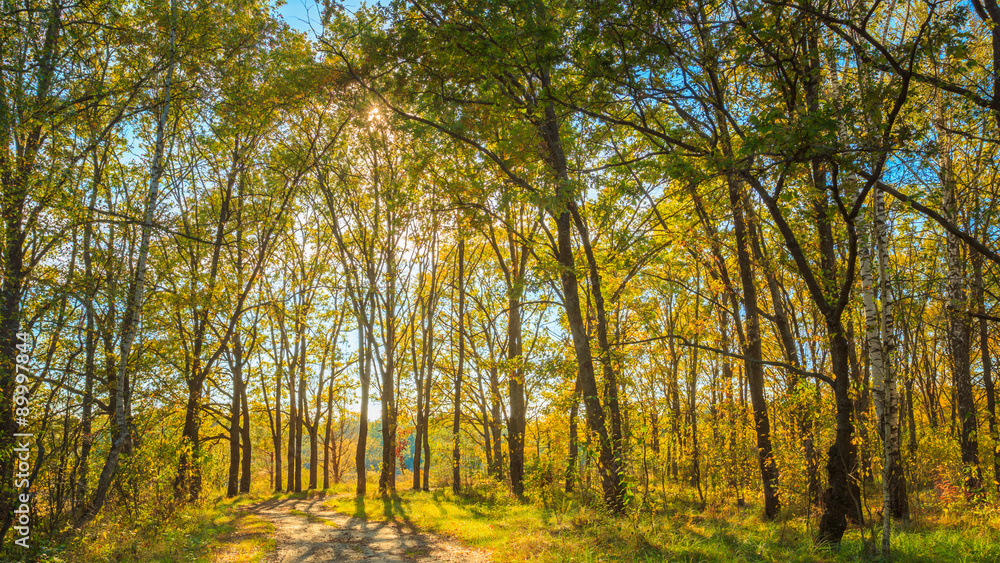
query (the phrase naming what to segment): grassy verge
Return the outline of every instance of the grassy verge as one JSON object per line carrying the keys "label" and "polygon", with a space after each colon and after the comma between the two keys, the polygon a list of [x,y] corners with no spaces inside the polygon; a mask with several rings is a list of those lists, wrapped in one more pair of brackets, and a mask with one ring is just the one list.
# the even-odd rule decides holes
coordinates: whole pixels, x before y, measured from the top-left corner
{"label": "grassy verge", "polygon": [[[806,517],[786,516],[778,522],[764,523],[755,507],[710,506],[701,511],[695,503],[677,501],[650,514],[612,517],[568,498],[540,504],[516,502],[501,495],[454,496],[450,491],[439,490],[431,492],[406,491],[392,497],[340,495],[327,500],[326,505],[339,512],[374,521],[395,521],[404,526],[454,537],[465,544],[492,552],[493,561],[569,562],[736,561],[837,562],[879,559],[875,556],[867,556],[861,529],[851,528],[838,551],[814,546],[815,517],[811,528]],[[892,546],[895,561],[931,562],[948,561],[967,562],[1000,561],[1000,513],[994,508],[956,515],[925,515],[918,523],[900,524],[894,534]]]}
{"label": "grassy verge", "polygon": [[129,518],[122,515],[104,515],[74,537],[69,545],[57,553],[42,559],[54,563],[76,563],[121,562],[125,563],[234,562],[259,562],[274,548],[273,525],[237,508],[254,500],[245,498],[240,500],[210,501],[200,505],[186,506],[166,514],[151,512]]}
{"label": "grassy verge", "polygon": [[[850,528],[838,552],[814,546],[816,515],[811,520],[786,512],[778,522],[763,523],[757,505],[741,509],[728,504],[710,504],[704,510],[678,492],[668,504],[615,518],[576,498],[549,491],[544,497],[520,504],[496,486],[475,489],[459,497],[444,488],[430,492],[406,491],[392,497],[354,496],[352,483],[327,490],[325,504],[338,512],[373,521],[392,521],[409,528],[449,536],[469,546],[490,552],[495,562],[570,563],[680,561],[746,561],[815,562],[878,561],[876,556],[865,556],[878,542],[863,542],[863,535],[876,538],[870,529]],[[108,515],[74,537],[70,546],[40,560],[63,563],[130,562],[209,562],[261,561],[275,547],[273,525],[239,509],[241,505],[266,499],[308,498],[325,493],[315,492],[248,497],[235,501],[218,500],[175,510],[164,509],[130,517]],[[893,561],[933,562],[946,561],[965,562],[1000,561],[1000,510],[990,505],[975,509],[921,509],[914,522],[897,525],[893,538]],[[330,522],[311,514],[292,510],[295,515],[314,521]]]}
{"label": "grassy verge", "polygon": [[210,547],[211,555],[210,560],[217,563],[257,563],[263,560],[266,555],[275,549],[274,526],[268,522],[251,514],[243,514],[236,517],[233,530],[222,537]]}

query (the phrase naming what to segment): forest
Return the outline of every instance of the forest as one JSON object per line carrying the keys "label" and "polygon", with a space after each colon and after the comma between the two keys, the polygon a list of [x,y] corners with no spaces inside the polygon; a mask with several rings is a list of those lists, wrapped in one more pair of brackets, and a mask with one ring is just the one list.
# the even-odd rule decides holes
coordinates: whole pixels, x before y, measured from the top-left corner
{"label": "forest", "polygon": [[126,561],[1000,561],[1000,430],[993,368],[1000,346],[1000,12],[997,0],[383,0],[379,3],[248,0],[3,0],[0,18],[0,397],[0,561],[93,562]]}

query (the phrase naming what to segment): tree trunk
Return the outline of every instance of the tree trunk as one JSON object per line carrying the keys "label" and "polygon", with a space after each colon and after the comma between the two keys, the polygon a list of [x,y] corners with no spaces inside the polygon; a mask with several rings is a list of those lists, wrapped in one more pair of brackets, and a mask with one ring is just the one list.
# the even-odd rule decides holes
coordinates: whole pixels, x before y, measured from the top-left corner
{"label": "tree trunk", "polygon": [[573,339],[575,352],[579,363],[581,386],[587,413],[588,425],[600,442],[599,464],[598,468],[601,475],[605,503],[616,513],[624,510],[624,499],[619,496],[621,481],[619,461],[614,457],[611,442],[605,426],[604,410],[600,402],[588,336],[581,312],[575,267],[571,244],[571,213],[566,209],[560,213],[557,220],[559,259],[562,269],[561,274],[565,307]]}
{"label": "tree trunk", "polygon": [[[990,354],[987,320],[980,317],[980,341],[984,387],[986,392],[989,430],[993,444],[994,484],[1000,492],[1000,433],[997,426],[995,403],[995,386],[992,375],[992,360]],[[995,120],[1000,126],[1000,112],[997,108],[997,104],[1000,99],[1000,8],[996,0],[984,0],[983,4],[972,2],[979,16],[991,31],[992,63],[992,76],[993,88],[992,97]],[[979,299],[979,312],[985,315],[985,302],[983,297],[982,272],[982,254],[977,253],[973,256]],[[956,224],[952,216],[952,224]],[[983,231],[985,237],[985,227]]]}
{"label": "tree trunk", "polygon": [[246,381],[242,381],[240,388],[240,392],[241,408],[243,420],[241,431],[242,447],[242,463],[239,489],[239,493],[249,493],[251,485],[252,471],[251,465],[252,459],[252,454],[251,433]]}
{"label": "tree trunk", "polygon": [[[149,192],[147,196],[136,270],[123,319],[116,389],[123,390],[127,379],[128,360],[141,316],[145,285],[146,265],[155,207],[162,173],[167,123],[171,101],[170,93],[174,71],[176,24],[176,1],[171,0],[170,60],[165,82],[163,107],[157,124],[156,139],[151,169]],[[0,341],[4,342],[4,357],[13,347],[14,337],[20,317],[19,301],[21,289],[20,280],[9,274],[22,272],[22,261],[21,246],[24,237],[18,232],[11,232],[11,217],[5,217],[8,228],[6,240],[9,248],[5,254],[6,273],[3,291],[3,308],[0,312]],[[109,488],[118,468],[120,453],[129,440],[124,393],[119,393],[115,401],[115,412],[118,434],[107,455],[90,507],[75,524],[80,528],[94,518],[103,506]],[[8,419],[10,411],[6,404],[0,410],[0,415],[6,420],[0,420],[1,431],[13,428],[13,421]],[[20,216],[13,225],[20,231]],[[3,402],[8,403],[9,397],[5,392]],[[13,362],[0,361],[4,365],[13,365]],[[58,13],[53,17],[58,20]]]}
{"label": "tree trunk", "polygon": [[[8,478],[14,474],[17,462],[13,456],[14,435],[19,429],[15,419],[14,400],[16,384],[24,381],[24,375],[18,373],[16,358],[20,352],[16,346],[29,338],[21,339],[22,301],[27,289],[27,282],[30,271],[24,263],[27,234],[24,228],[25,206],[42,142],[43,122],[38,118],[24,130],[15,132],[17,139],[11,139],[14,119],[9,107],[5,107],[3,122],[0,126],[5,158],[3,173],[0,177],[2,192],[0,203],[3,225],[3,277],[0,289],[0,434],[3,438],[3,446],[0,450],[0,470],[5,484],[0,489],[0,512],[3,524],[0,528],[0,542],[4,538],[13,521],[16,491],[6,485]],[[39,109],[47,105],[54,76],[59,40],[63,26],[62,17],[63,5],[53,1],[48,12],[48,20],[38,58],[37,88],[33,97],[34,106]],[[109,480],[117,468],[117,458],[120,447],[116,439],[101,476],[110,469]],[[102,503],[106,484],[95,506],[92,502],[91,512],[96,514]],[[35,71],[22,71],[18,80],[23,81]],[[151,217],[147,215],[143,233],[147,233]],[[169,103],[169,77],[165,96]],[[140,251],[140,261],[144,268],[145,257]],[[16,144],[16,155],[10,155],[11,148]],[[155,199],[152,182],[150,195]],[[14,156],[14,162],[8,161],[7,156]],[[152,175],[159,181],[154,168]],[[154,153],[154,167],[157,163]]]}
{"label": "tree trunk", "polygon": [[[395,348],[396,344],[395,285],[396,278],[395,249],[390,243],[387,252],[387,266],[388,290],[386,298],[385,327],[386,336],[384,346],[385,362],[382,374],[381,402],[382,408],[382,437],[383,441],[382,462],[382,469],[379,480],[379,494],[395,494],[396,489],[395,482],[396,465],[397,429],[394,391],[395,377]],[[392,240],[392,213],[387,212],[386,216],[390,226],[388,231]]]}
{"label": "tree trunk", "polygon": [[860,487],[851,477],[857,462],[857,450],[852,442],[854,431],[852,419],[853,409],[849,391],[848,341],[845,337],[842,323],[836,318],[828,318],[826,322],[828,338],[830,343],[832,368],[835,375],[834,388],[836,415],[836,430],[835,441],[828,453],[827,469],[829,484],[823,498],[825,510],[821,518],[818,541],[822,544],[839,544],[847,527],[847,519],[861,521],[861,504]]}
{"label": "tree trunk", "polygon": [[[420,378],[417,401],[418,421],[416,432],[414,451],[414,464],[413,489],[428,489],[428,473],[430,461],[429,444],[429,426],[431,382],[434,365],[433,347],[434,343],[434,318],[437,295],[437,237],[435,233],[432,240],[431,251],[431,274],[430,290],[426,300],[426,307],[421,321],[422,329],[422,340],[420,366]],[[433,225],[436,233],[438,222],[435,214]],[[421,472],[421,461],[425,465]]]}
{"label": "tree trunk", "polygon": [[427,304],[423,296],[419,296],[420,322],[421,329],[420,333],[421,361],[417,360],[417,347],[416,328],[411,326],[411,331],[413,335],[411,339],[411,356],[414,375],[414,382],[416,393],[416,404],[414,438],[414,446],[412,462],[412,485],[411,490],[420,490],[420,464],[423,433],[422,427],[423,423],[422,411],[423,399],[423,379],[426,368],[426,358],[424,349],[426,342],[426,330],[425,326],[427,313]]}
{"label": "tree trunk", "polygon": [[459,242],[458,251],[458,289],[459,293],[458,326],[459,336],[458,365],[455,380],[452,437],[453,441],[452,464],[452,489],[455,494],[459,494],[461,490],[460,471],[461,454],[460,444],[461,393],[465,356],[465,330],[464,326],[465,308],[465,241],[463,237]]}
{"label": "tree trunk", "polygon": [[[588,230],[575,205],[569,207],[573,216],[587,260],[590,275],[591,289],[597,315],[597,332],[600,351],[600,359],[605,386],[606,407],[611,419],[611,454],[618,465],[621,472],[624,458],[624,446],[621,411],[618,397],[619,387],[608,335],[608,325],[603,294],[601,279],[591,244]],[[626,494],[624,480],[621,474],[617,480],[618,488],[615,493],[618,498],[624,499]]]}
{"label": "tree trunk", "polygon": [[755,426],[758,460],[763,486],[765,515],[767,519],[774,519],[780,510],[781,504],[778,494],[778,470],[773,456],[770,432],[770,424],[764,392],[764,367],[762,363],[762,350],[756,286],[750,258],[749,241],[744,211],[745,207],[743,190],[735,178],[729,177],[728,181],[730,202],[737,246],[737,256],[743,295],[743,306],[745,317],[746,348],[744,352],[745,358],[745,368],[748,380]]}
{"label": "tree trunk", "polygon": [[[992,359],[989,344],[989,330],[988,321],[985,317],[986,312],[985,301],[985,291],[982,274],[983,266],[983,259],[981,254],[975,253],[972,261],[974,272],[977,296],[975,300],[979,305],[979,313],[984,316],[979,319],[979,338],[983,383],[985,389],[988,425],[991,439],[993,446],[992,459],[994,474],[994,486],[1000,492],[1000,432],[997,425],[995,387],[992,371]],[[1000,34],[1000,30],[995,30],[994,34]]]}
{"label": "tree trunk", "polygon": [[239,491],[240,445],[240,437],[241,403],[240,399],[242,383],[242,345],[240,332],[238,328],[233,335],[232,344],[232,362],[230,366],[233,382],[230,409],[230,424],[229,433],[230,459],[227,484],[227,497],[235,497]]}
{"label": "tree trunk", "polygon": [[281,440],[282,429],[281,412],[281,399],[282,395],[281,390],[283,383],[282,379],[283,371],[283,353],[276,358],[277,362],[275,380],[275,424],[273,434],[274,457],[273,461],[274,465],[274,492],[280,492],[282,489],[282,475]]}
{"label": "tree trunk", "polygon": [[[319,380],[319,384],[316,396],[316,410],[312,418],[306,416],[305,420],[306,430],[308,433],[310,452],[309,450],[309,464],[310,462],[308,490],[316,490],[318,483],[319,457],[319,435],[321,415],[322,395],[323,391],[326,356],[326,350],[324,350],[323,358],[321,365]],[[304,408],[303,413],[307,412]]]}
{"label": "tree trunk", "polygon": [[[690,423],[692,451],[692,465],[691,480],[699,495],[701,508],[704,509],[706,503],[701,483],[700,452],[698,437],[697,387],[698,355],[698,348],[693,348],[690,353],[690,367],[687,385],[689,419]],[[696,304],[695,318],[697,319],[697,308]]]}
{"label": "tree trunk", "polygon": [[[432,385],[433,363],[433,358],[428,364],[429,368],[424,381],[425,388],[424,393],[425,404],[424,411],[424,445],[422,487],[423,491],[429,491],[429,474],[431,463],[431,450],[429,440],[429,425],[430,403],[430,396]],[[433,331],[430,336],[433,337]]]}
{"label": "tree trunk", "polygon": [[[93,231],[93,223],[89,220],[84,227],[83,244],[84,273],[87,286],[84,305],[86,318],[84,376],[85,380],[81,420],[81,447],[79,461],[79,470],[73,510],[75,512],[82,508],[89,491],[89,458],[93,443],[92,430],[93,388],[96,368],[95,357],[97,338],[95,331],[95,313],[93,300],[97,291],[97,284],[94,278],[92,249]],[[89,204],[88,219],[93,218],[104,162],[97,159],[96,151],[92,162],[94,167],[93,188]]]}
{"label": "tree trunk", "polygon": [[[205,382],[215,358],[206,361],[203,357],[207,340],[209,313],[217,284],[222,247],[225,241],[226,225],[229,221],[234,189],[238,175],[240,152],[240,141],[237,137],[232,153],[232,159],[226,182],[221,194],[222,200],[212,248],[208,277],[204,295],[192,295],[198,300],[194,306],[194,325],[192,331],[192,368],[185,376],[188,389],[188,401],[182,443],[183,447],[174,484],[176,498],[182,498],[186,492],[190,501],[199,500],[201,492],[201,445],[200,440],[201,404]],[[191,273],[197,272],[202,266],[196,263],[196,256],[191,254]],[[126,379],[123,389],[127,394],[129,383]],[[219,346],[224,346],[228,333]],[[198,286],[192,283],[193,290]]]}
{"label": "tree trunk", "polygon": [[873,378],[878,431],[883,440],[883,554],[888,557],[891,528],[890,518],[904,519],[908,517],[908,504],[899,448],[898,397],[890,355],[894,349],[894,336],[892,310],[892,296],[888,283],[887,226],[884,214],[884,199],[880,191],[875,191],[873,233],[874,245],[878,262],[878,287],[881,298],[881,305],[875,303],[875,287],[871,270],[873,265],[867,228],[859,225],[862,234],[859,255],[861,269],[863,302],[865,306],[868,354]]}
{"label": "tree trunk", "polygon": [[[489,414],[485,407],[485,395],[484,402],[480,406],[480,413],[482,424],[482,429],[481,433],[484,439],[483,451],[486,458],[487,476],[494,477],[495,473],[492,444],[491,423]],[[481,372],[476,373],[481,376]]]}
{"label": "tree trunk", "polygon": [[333,452],[334,480],[334,484],[340,484],[342,481],[343,454],[346,453],[345,443],[345,432],[346,418],[341,415],[338,425],[337,439],[335,441],[335,448]]}
{"label": "tree trunk", "polygon": [[[371,344],[365,334],[366,319],[363,318],[366,313],[362,310],[358,310],[359,325],[358,332],[358,365],[361,388],[361,397],[359,419],[359,428],[355,459],[356,472],[357,476],[356,491],[357,496],[364,496],[366,492],[366,459],[368,424],[368,408],[370,381],[371,355]],[[370,296],[366,296],[366,302],[370,300]]]}
{"label": "tree trunk", "polygon": [[508,391],[510,406],[507,425],[508,435],[509,470],[512,492],[517,498],[523,498],[524,492],[523,480],[524,472],[524,443],[526,424],[526,409],[525,405],[522,336],[522,325],[520,291],[518,286],[509,289],[507,342],[508,358],[512,365],[508,378]]}
{"label": "tree trunk", "polygon": [[[182,441],[185,446],[181,453],[178,474],[174,481],[175,493],[175,498],[195,501],[200,497],[201,481],[200,467],[201,459],[200,425],[201,403],[203,395],[203,380],[200,376],[188,381],[188,396],[185,409],[185,418],[182,435]],[[196,361],[194,365],[194,373],[199,373],[201,364]]]}
{"label": "tree trunk", "polygon": [[[783,353],[788,364],[794,369],[800,368],[799,356],[781,291],[772,265],[766,253],[763,241],[754,227],[755,215],[751,206],[745,205],[750,219],[748,230],[754,243],[755,256],[764,263],[764,272],[774,312],[774,324],[780,338]],[[818,465],[813,436],[813,425],[810,410],[803,402],[804,394],[799,393],[801,380],[798,373],[789,369],[788,378],[788,395],[793,397],[794,403],[792,414],[802,442],[802,446],[807,466],[807,497],[811,504],[818,504],[820,487]]]}
{"label": "tree trunk", "polygon": [[307,416],[305,394],[307,382],[306,375],[306,352],[307,344],[304,320],[297,320],[298,328],[297,338],[300,342],[298,370],[299,375],[298,388],[298,407],[295,422],[295,492],[303,492],[302,478],[303,460],[302,455],[303,439],[305,420]]}
{"label": "tree trunk", "polygon": [[295,484],[296,472],[295,468],[296,452],[296,442],[298,423],[298,401],[296,391],[296,370],[298,363],[300,342],[297,335],[288,372],[289,404],[289,413],[288,436],[286,456],[286,463],[287,471],[285,491],[290,493],[295,491]]}
{"label": "tree trunk", "polygon": [[[333,377],[331,374],[331,380],[328,387],[327,404],[327,413],[325,426],[324,443],[324,451],[323,466],[324,470],[323,481],[323,490],[329,489],[330,483],[330,474],[329,469],[331,442],[331,425],[333,417]],[[336,462],[336,457],[333,458]]]}
{"label": "tree trunk", "polygon": [[[875,221],[875,239],[879,260],[879,275],[882,299],[881,331],[884,336],[883,361],[883,380],[885,408],[885,420],[883,425],[885,437],[885,475],[884,480],[887,484],[885,494],[889,499],[884,508],[896,519],[909,520],[909,509],[905,477],[900,450],[899,413],[899,395],[897,387],[895,366],[890,360],[890,354],[895,351],[896,343],[893,312],[894,298],[889,282],[888,226],[885,209],[884,196],[881,190],[874,190],[876,216]],[[888,555],[889,549],[888,534],[889,525],[887,522],[883,547],[884,554]]]}
{"label": "tree trunk", "polygon": [[500,400],[499,375],[497,366],[493,364],[489,367],[490,385],[491,406],[490,419],[490,427],[493,437],[492,445],[493,451],[493,469],[494,477],[499,481],[503,481],[503,457],[501,441],[501,419]]}
{"label": "tree trunk", "polygon": [[309,426],[310,454],[310,464],[308,489],[313,490],[317,489],[318,479],[319,455],[318,450],[318,420]]}
{"label": "tree trunk", "polygon": [[[519,238],[513,226],[515,222],[512,207],[508,204],[503,208],[507,250],[506,258],[492,228],[487,231],[487,239],[494,251],[498,263],[504,275],[508,301],[506,346],[509,370],[507,374],[509,411],[506,423],[511,491],[519,498],[523,498],[524,438],[525,430],[525,403],[523,375],[521,298],[524,285],[524,273],[530,255],[528,245],[534,234],[534,230],[525,236]],[[495,392],[494,415],[494,431],[496,436],[500,436],[499,419],[499,381]],[[502,465],[502,455],[499,440],[494,440],[494,462]],[[498,471],[497,475],[502,476],[502,471]]]}
{"label": "tree trunk", "polygon": [[[569,179],[566,158],[563,151],[560,128],[553,103],[545,105],[545,118],[538,129],[545,144],[548,158],[556,183],[556,196],[559,203],[549,211],[556,215],[557,237],[557,251],[564,304],[580,375],[581,390],[586,408],[588,425],[591,431],[599,439],[599,471],[601,475],[604,500],[609,509],[616,513],[623,513],[625,506],[622,459],[617,456],[606,426],[604,408],[600,402],[593,362],[593,358],[581,307],[572,244],[572,209],[574,205],[569,190],[573,182]],[[543,87],[549,87],[549,74],[543,71],[542,76]]]}
{"label": "tree trunk", "polygon": [[[669,375],[661,380],[664,388],[664,395],[670,410],[670,439],[667,446],[666,471],[672,480],[676,481],[679,476],[679,470],[678,461],[683,439],[681,435],[681,417],[679,391],[679,373],[680,359],[674,339],[668,339],[667,344],[668,355],[670,360],[669,369]],[[677,314],[673,306],[673,300],[669,299],[664,305],[667,331],[671,334],[675,333]],[[720,347],[723,351],[728,351],[729,336],[726,323],[720,323],[722,336]],[[723,374],[728,386],[731,379],[730,363],[724,357],[723,362]],[[731,479],[735,476],[735,471],[730,471],[729,475]]]}
{"label": "tree trunk", "polygon": [[[960,427],[960,443],[966,494],[971,498],[979,496],[982,491],[982,480],[978,450],[978,424],[971,378],[969,341],[971,332],[968,316],[969,309],[964,284],[964,270],[959,237],[948,232],[946,242],[948,273],[948,304],[948,331],[953,367],[954,403]],[[944,186],[944,208],[947,219],[953,224],[958,224],[956,189],[950,155],[947,155],[941,173]]]}
{"label": "tree trunk", "polygon": [[578,424],[577,420],[579,407],[579,382],[578,379],[574,386],[574,391],[571,398],[572,400],[569,416],[569,435],[568,439],[569,443],[568,460],[565,475],[565,492],[570,493],[574,491],[576,485],[577,473],[577,467],[579,460],[579,449]]}

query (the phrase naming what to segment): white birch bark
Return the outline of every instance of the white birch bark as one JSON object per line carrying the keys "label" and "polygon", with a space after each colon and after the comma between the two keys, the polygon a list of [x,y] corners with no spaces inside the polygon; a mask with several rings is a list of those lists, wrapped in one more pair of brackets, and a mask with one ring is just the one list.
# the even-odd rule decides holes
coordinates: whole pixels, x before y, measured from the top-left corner
{"label": "white birch bark", "polygon": [[80,526],[94,518],[103,506],[107,492],[118,468],[121,451],[130,441],[125,392],[129,355],[138,329],[144,293],[146,266],[154,211],[163,170],[163,157],[165,145],[165,132],[169,113],[175,57],[176,25],[176,0],[171,0],[170,58],[164,85],[164,102],[157,124],[155,147],[151,165],[149,190],[146,200],[135,276],[123,319],[122,332],[117,379],[117,389],[115,405],[115,422],[119,436],[109,451],[89,508],[81,519]]}
{"label": "white birch bark", "polygon": [[[873,397],[876,413],[876,427],[883,442],[883,518],[882,553],[887,559],[890,555],[891,523],[896,500],[905,505],[899,511],[905,519],[908,509],[905,504],[905,487],[900,495],[898,490],[903,475],[899,449],[898,414],[898,395],[890,357],[895,344],[892,310],[893,299],[889,284],[888,225],[885,214],[884,195],[880,190],[873,188],[873,220],[871,226],[864,224],[864,215],[859,215],[856,226],[859,237],[859,258],[866,323],[866,338],[872,372]],[[832,86],[835,102],[839,108],[840,84],[837,78],[835,59],[831,58]],[[845,193],[857,194],[860,181],[856,174],[848,173]],[[841,140],[846,138],[845,124],[840,120],[838,124],[838,135]],[[878,268],[878,296],[872,269]],[[877,262],[873,262],[873,245]]]}
{"label": "white birch bark", "polygon": [[875,289],[875,283],[872,271],[874,265],[872,258],[872,238],[871,225],[862,223],[859,216],[858,228],[859,240],[859,249],[858,253],[861,273],[862,298],[865,310],[866,328],[866,340],[872,375],[874,403],[879,427],[879,434],[884,438],[882,422],[885,410],[884,377],[884,369],[885,365],[883,353],[881,328],[882,324],[881,320],[882,314],[876,302]]}
{"label": "white birch bark", "polygon": [[881,310],[879,331],[882,335],[880,357],[882,363],[880,371],[881,379],[881,391],[883,406],[879,425],[883,439],[883,528],[882,551],[887,557],[890,551],[891,519],[895,514],[905,518],[908,511],[899,490],[902,471],[898,417],[898,396],[894,370],[892,368],[891,355],[895,347],[895,338],[892,308],[894,301],[889,281],[888,226],[885,209],[884,194],[879,190],[874,190],[873,196],[875,201],[874,239],[878,261],[879,287],[881,295]]}

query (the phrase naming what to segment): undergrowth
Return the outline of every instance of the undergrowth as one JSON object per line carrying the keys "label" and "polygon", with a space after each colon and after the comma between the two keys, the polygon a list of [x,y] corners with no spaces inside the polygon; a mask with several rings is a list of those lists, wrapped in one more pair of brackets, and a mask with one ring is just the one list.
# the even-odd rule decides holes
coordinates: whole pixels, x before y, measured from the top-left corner
{"label": "undergrowth", "polygon": [[[195,505],[150,507],[143,513],[121,514],[109,510],[83,530],[70,530],[21,559],[0,557],[0,561],[44,561],[53,563],[158,562],[258,562],[275,547],[273,526],[240,508],[244,505],[266,499],[306,498],[325,493],[325,504],[335,511],[367,521],[391,521],[412,530],[437,533],[490,553],[494,561],[546,563],[773,561],[785,563],[814,562],[880,561],[872,531],[881,525],[876,514],[869,513],[868,529],[852,525],[837,551],[814,544],[818,512],[786,509],[776,522],[764,522],[761,507],[751,503],[739,508],[730,502],[708,502],[705,506],[680,489],[665,493],[659,502],[634,503],[624,516],[613,516],[602,510],[599,499],[583,494],[568,495],[552,487],[520,500],[511,496],[503,485],[485,480],[455,496],[446,486],[429,492],[405,490],[396,495],[379,495],[373,482],[366,496],[356,497],[353,484],[341,484],[322,492],[246,496],[231,500],[218,498]],[[892,543],[893,561],[934,562],[944,561],[971,562],[1000,561],[1000,511],[993,504],[976,507],[939,506],[922,502],[916,493],[917,515],[911,522],[895,524]],[[313,522],[315,515],[299,513]]]}
{"label": "undergrowth", "polygon": [[[491,552],[495,562],[577,563],[674,561],[681,562],[741,561],[818,562],[879,561],[870,544],[865,544],[861,527],[850,528],[838,550],[820,547],[814,543],[816,519],[786,511],[776,522],[764,522],[761,508],[751,503],[741,508],[731,504],[709,503],[703,509],[698,501],[681,499],[629,511],[625,516],[610,516],[595,503],[554,491],[521,502],[492,485],[484,485],[457,496],[446,488],[429,492],[405,490],[394,496],[338,494],[325,503],[336,511],[372,521],[392,521],[409,528],[450,536],[465,544]],[[924,511],[919,520],[895,525],[892,543],[893,561],[933,562],[948,561],[963,562],[1000,561],[1000,512],[992,506],[963,511]]]}
{"label": "undergrowth", "polygon": [[107,510],[81,530],[66,529],[60,537],[50,538],[49,544],[22,554],[10,554],[1,561],[42,561],[50,563],[147,563],[258,562],[275,547],[273,525],[249,513],[239,510],[239,506],[255,501],[251,496],[227,500],[217,498],[190,505],[155,506],[128,513]]}

